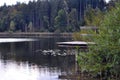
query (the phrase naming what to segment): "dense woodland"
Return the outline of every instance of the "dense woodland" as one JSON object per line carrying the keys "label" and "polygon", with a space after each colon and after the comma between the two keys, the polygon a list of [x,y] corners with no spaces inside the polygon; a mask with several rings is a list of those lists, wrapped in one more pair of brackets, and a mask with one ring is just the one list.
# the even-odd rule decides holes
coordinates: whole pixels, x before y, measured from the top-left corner
{"label": "dense woodland", "polygon": [[79,31],[79,27],[82,25],[86,25],[85,24],[84,18],[86,11],[90,12],[86,9],[91,9],[89,8],[95,9],[99,9],[100,11],[104,11],[106,6],[106,4],[104,0],[38,0],[36,1],[31,1],[27,4],[18,2],[17,3],[16,5],[8,6],[5,3],[4,5],[0,7],[0,32],[6,32],[8,31],[19,32],[17,31],[22,32],[70,32]]}

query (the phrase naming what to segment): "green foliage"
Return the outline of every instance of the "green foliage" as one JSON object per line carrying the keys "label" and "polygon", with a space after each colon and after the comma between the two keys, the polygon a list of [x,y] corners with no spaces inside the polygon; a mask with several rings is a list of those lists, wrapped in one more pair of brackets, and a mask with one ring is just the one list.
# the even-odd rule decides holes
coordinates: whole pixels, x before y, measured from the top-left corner
{"label": "green foliage", "polygon": [[94,34],[94,36],[90,37],[96,44],[92,46],[90,44],[89,48],[89,52],[87,53],[80,53],[78,59],[81,70],[90,72],[94,75],[96,74],[101,76],[102,77],[107,77],[107,78],[112,76],[116,77],[113,75],[120,76],[120,69],[119,71],[120,67],[120,21],[119,23],[120,19],[120,4],[118,5],[113,9],[107,13],[106,14],[104,17],[104,21],[103,19],[101,23],[99,26],[99,34]]}
{"label": "green foliage", "polygon": [[12,21],[10,22],[10,26],[9,30],[10,32],[14,32],[15,30],[15,25],[14,21]]}
{"label": "green foliage", "polygon": [[82,36],[80,36],[80,32],[74,32],[73,37],[74,40],[77,41],[82,41],[83,37],[82,39]]}
{"label": "green foliage", "polygon": [[58,31],[58,29],[62,32],[64,32],[66,30],[67,24],[67,17],[65,12],[62,8],[58,13],[58,16],[56,16],[55,21],[55,27]]}
{"label": "green foliage", "polygon": [[85,14],[84,18],[85,16],[85,21],[86,25],[91,26],[99,26],[101,24],[101,20],[104,19],[104,13],[102,11],[101,12],[99,8],[94,9],[90,7],[86,10]]}
{"label": "green foliage", "polygon": [[[84,19],[84,17],[83,17],[85,13],[84,13],[88,6],[89,5],[90,5],[95,9],[97,7],[101,9],[99,10],[103,10],[105,6],[104,4],[105,4],[104,0],[32,0],[34,1],[29,1],[29,3],[27,4],[23,3],[19,3],[19,1],[17,4],[10,6],[4,5],[0,7],[0,31],[4,32],[5,30],[6,32],[9,27],[10,21],[13,20],[16,24],[16,30],[19,31],[19,30],[23,32],[26,31],[26,25],[28,25],[31,20],[33,24],[34,31],[47,31],[52,32],[57,31],[68,32],[79,31],[79,26],[82,25],[83,25]],[[65,19],[60,20],[61,22],[58,22],[60,18],[60,17],[62,18],[63,17],[58,14],[60,10],[64,10],[63,15],[63,16]],[[55,30],[55,25],[56,27],[57,30]],[[60,24],[55,24],[58,23]],[[101,7],[102,5],[102,9]],[[63,23],[62,21],[63,20]],[[58,30],[59,29],[61,30]]]}
{"label": "green foliage", "polygon": [[77,10],[76,9],[72,9],[68,16],[69,16],[69,20],[68,18],[69,22],[69,26],[67,26],[67,30],[72,32],[79,31],[78,21],[78,17]]}
{"label": "green foliage", "polygon": [[50,25],[49,22],[49,18],[46,16],[44,16],[43,19],[44,25],[43,25],[46,30],[49,30]]}

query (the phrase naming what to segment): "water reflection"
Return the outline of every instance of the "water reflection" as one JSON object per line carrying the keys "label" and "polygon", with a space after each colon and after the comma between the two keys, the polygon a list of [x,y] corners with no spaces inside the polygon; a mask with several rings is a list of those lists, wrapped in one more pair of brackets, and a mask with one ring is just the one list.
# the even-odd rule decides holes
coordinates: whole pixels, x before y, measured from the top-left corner
{"label": "water reflection", "polygon": [[3,79],[0,79],[1,80],[57,80],[57,75],[60,74],[59,71],[49,71],[49,69],[47,67],[41,68],[40,69],[38,65],[33,65],[31,66],[27,63],[29,62],[22,63],[24,62],[18,62],[10,61],[6,61],[4,62],[0,62],[0,69],[1,67],[0,73],[0,77]]}
{"label": "water reflection", "polygon": [[[44,51],[45,50],[54,50],[58,49],[57,45],[55,43],[56,41],[60,41],[60,39],[50,38],[51,39],[45,38],[47,39],[40,39],[39,41],[29,42],[21,42],[13,43],[15,42],[9,43],[1,43],[0,46],[0,80],[59,80],[58,77],[59,75],[64,74],[71,73],[73,72],[75,67],[74,66],[74,56],[58,56],[44,55],[39,52],[36,53],[37,49],[38,51],[40,50]],[[61,41],[65,41],[63,38]]]}
{"label": "water reflection", "polygon": [[36,41],[38,39],[33,39],[21,38],[0,38],[0,43],[4,43],[17,42],[25,42],[32,41]]}

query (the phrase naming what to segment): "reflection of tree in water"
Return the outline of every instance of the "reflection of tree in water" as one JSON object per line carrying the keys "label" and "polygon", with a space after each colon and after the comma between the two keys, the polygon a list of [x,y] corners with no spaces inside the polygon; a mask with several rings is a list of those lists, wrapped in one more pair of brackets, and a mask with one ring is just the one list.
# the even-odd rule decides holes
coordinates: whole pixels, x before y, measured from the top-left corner
{"label": "reflection of tree in water", "polygon": [[58,68],[60,69],[62,73],[60,74],[72,74],[74,71],[74,56],[58,56],[56,59],[56,63]]}
{"label": "reflection of tree in water", "polygon": [[15,48],[15,43],[10,43],[10,53],[11,55],[15,55],[15,50],[16,46]]}
{"label": "reflection of tree in water", "polygon": [[[60,40],[60,38],[44,38],[42,39],[38,40],[40,41],[30,42],[24,42],[20,43],[22,42],[14,43],[8,43],[0,44],[0,49],[1,55],[3,58],[1,59],[6,60],[11,60],[11,59],[16,61],[19,62],[26,62],[26,61],[32,65],[33,64],[35,64],[39,66],[46,67],[50,68],[51,69],[55,69],[53,68],[57,69],[66,74],[67,73],[71,73],[72,69],[74,72],[74,56],[60,56],[56,55],[58,56],[46,55],[42,55],[40,51],[39,53],[39,51],[49,50],[53,51],[58,50],[59,52],[58,46],[57,48],[56,42],[65,41],[70,39],[64,39]],[[38,52],[36,53],[37,50]]]}

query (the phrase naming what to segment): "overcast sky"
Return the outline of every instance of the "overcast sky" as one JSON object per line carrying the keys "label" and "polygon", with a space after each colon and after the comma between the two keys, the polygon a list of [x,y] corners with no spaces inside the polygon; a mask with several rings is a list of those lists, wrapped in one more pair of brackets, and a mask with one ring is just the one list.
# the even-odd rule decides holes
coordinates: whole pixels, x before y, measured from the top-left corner
{"label": "overcast sky", "polygon": [[[30,0],[0,0],[0,7],[2,4],[3,6],[5,2],[8,6],[9,5],[16,4],[16,2],[23,2],[28,3]],[[105,0],[108,2],[110,0]],[[31,0],[32,1],[34,0]]]}
{"label": "overcast sky", "polygon": [[0,0],[0,7],[2,4],[3,6],[5,2],[7,5],[12,5],[17,3],[15,2],[21,2],[28,3],[30,1],[34,1],[32,0]]}

